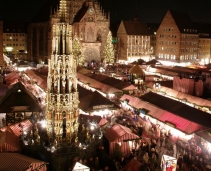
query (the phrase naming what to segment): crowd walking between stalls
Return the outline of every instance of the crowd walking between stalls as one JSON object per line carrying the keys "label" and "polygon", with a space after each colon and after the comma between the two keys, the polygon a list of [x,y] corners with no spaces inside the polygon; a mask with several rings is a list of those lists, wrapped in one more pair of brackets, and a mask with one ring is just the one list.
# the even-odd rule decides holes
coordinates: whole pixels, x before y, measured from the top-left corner
{"label": "crowd walking between stalls", "polygon": [[[209,150],[208,149],[204,142],[204,140],[199,137],[195,136],[190,139],[186,141],[179,139],[175,139],[169,130],[165,130],[164,128],[161,128],[159,124],[153,124],[147,116],[143,117],[143,118],[138,115],[132,111],[128,109],[122,109],[115,112],[111,118],[106,118],[113,124],[118,123],[130,128],[133,132],[141,137],[141,138],[134,141],[132,146],[131,155],[129,156],[124,156],[126,159],[134,159],[141,163],[139,168],[143,167],[147,168],[151,170],[160,169],[161,158],[163,154],[171,156],[177,158],[177,163],[176,170],[210,170],[211,159]],[[125,165],[124,169],[128,171],[132,168],[130,167],[127,169]]]}

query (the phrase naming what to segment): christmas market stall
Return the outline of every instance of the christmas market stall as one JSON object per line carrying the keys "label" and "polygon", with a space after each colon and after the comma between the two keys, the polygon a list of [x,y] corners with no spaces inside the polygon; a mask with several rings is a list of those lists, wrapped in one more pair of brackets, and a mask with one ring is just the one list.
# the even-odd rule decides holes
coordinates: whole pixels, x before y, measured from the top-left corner
{"label": "christmas market stall", "polygon": [[118,89],[114,87],[103,83],[87,76],[79,73],[77,73],[77,76],[80,83],[81,81],[81,86],[82,84],[85,88],[89,89],[87,88],[91,89],[91,88],[99,91],[105,95],[105,96],[111,94],[109,95],[113,94],[112,95],[118,94],[122,94],[122,90]]}
{"label": "christmas market stall", "polygon": [[79,102],[79,107],[83,112],[84,113],[92,115],[98,115],[102,117],[108,115],[110,115],[114,110],[118,110],[120,107],[113,102],[108,99],[102,95],[102,94],[97,91],[93,91],[95,92],[86,89],[81,86],[78,86],[79,95],[79,99],[80,103]]}
{"label": "christmas market stall", "polygon": [[108,141],[109,145],[109,156],[111,156],[119,149],[123,156],[128,156],[131,154],[133,146],[133,142],[138,139],[140,139],[140,137],[135,134],[128,128],[119,124],[116,124],[109,128],[108,128],[104,134],[104,135]]}
{"label": "christmas market stall", "polygon": [[24,120],[24,121],[11,125],[1,128],[0,129],[0,152],[20,152],[21,148],[20,140],[20,136],[23,137],[29,133],[32,127],[32,123],[28,120]]}
{"label": "christmas market stall", "polygon": [[29,171],[36,170],[43,171],[47,171],[46,163],[40,160],[35,159],[18,153],[0,153],[0,161],[1,165],[0,166],[0,170],[16,171]]}
{"label": "christmas market stall", "polygon": [[1,129],[0,131],[0,152],[20,152],[21,148],[20,141],[19,137],[18,137],[8,130],[2,131]]}
{"label": "christmas market stall", "polygon": [[177,161],[177,159],[173,157],[167,155],[163,155],[161,161],[160,168],[161,166],[162,171],[176,171]]}
{"label": "christmas market stall", "polygon": [[77,161],[72,171],[90,171],[90,168],[78,162]]}
{"label": "christmas market stall", "polygon": [[37,98],[28,90],[27,90],[21,82],[17,82],[19,83],[14,84],[0,100],[0,113],[6,114],[6,125],[14,124],[30,118],[34,120],[40,119],[39,118],[42,111]]}
{"label": "christmas market stall", "polygon": [[5,77],[5,80],[6,84],[10,85],[11,84],[18,82],[20,78],[20,74],[17,72],[12,72],[8,73]]}

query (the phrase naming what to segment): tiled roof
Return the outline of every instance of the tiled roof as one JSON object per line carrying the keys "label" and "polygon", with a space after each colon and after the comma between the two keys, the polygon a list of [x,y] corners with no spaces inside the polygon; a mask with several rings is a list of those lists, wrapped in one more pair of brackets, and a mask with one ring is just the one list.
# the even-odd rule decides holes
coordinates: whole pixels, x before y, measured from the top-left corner
{"label": "tiled roof", "polygon": [[143,22],[135,21],[123,21],[123,23],[125,27],[126,31],[128,35],[150,35],[150,30],[148,28],[147,24]]}
{"label": "tiled roof", "polygon": [[79,10],[74,18],[74,21],[72,22],[81,22],[79,21],[83,18],[87,11],[89,7],[90,6],[88,6],[84,3],[81,9]]}
{"label": "tiled roof", "polygon": [[211,36],[211,24],[209,23],[195,22],[194,23],[194,24],[197,29],[199,34],[199,38],[210,38]]}
{"label": "tiled roof", "polygon": [[[187,13],[181,12],[170,10],[169,10],[171,14],[174,19],[174,22],[175,20],[177,26],[181,33],[194,34],[192,33],[197,34],[197,32],[193,31],[194,30],[197,30],[194,25],[189,16]],[[185,32],[187,31],[184,30],[187,30],[188,29],[190,30],[191,29],[193,30],[192,31]]]}

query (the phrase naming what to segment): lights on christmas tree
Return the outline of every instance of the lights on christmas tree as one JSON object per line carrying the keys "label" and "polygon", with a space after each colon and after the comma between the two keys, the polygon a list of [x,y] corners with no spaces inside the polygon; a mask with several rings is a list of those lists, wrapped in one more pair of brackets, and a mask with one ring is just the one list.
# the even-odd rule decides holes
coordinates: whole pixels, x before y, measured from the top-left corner
{"label": "lights on christmas tree", "polygon": [[103,53],[104,61],[106,63],[110,64],[114,63],[114,48],[112,42],[112,36],[110,31],[109,31],[106,42]]}
{"label": "lights on christmas tree", "polygon": [[75,35],[73,40],[72,53],[75,60],[76,58],[77,64],[78,65],[82,66],[84,63],[84,56],[82,52],[82,46],[77,36]]}

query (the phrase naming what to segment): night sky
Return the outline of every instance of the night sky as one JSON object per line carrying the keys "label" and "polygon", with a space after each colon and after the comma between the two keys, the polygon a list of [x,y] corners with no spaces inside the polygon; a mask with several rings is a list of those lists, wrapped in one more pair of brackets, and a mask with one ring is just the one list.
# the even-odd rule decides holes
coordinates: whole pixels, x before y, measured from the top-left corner
{"label": "night sky", "polygon": [[[111,12],[111,20],[112,22],[124,20],[130,20],[134,18],[134,16],[138,16],[139,20],[142,21],[154,23],[158,23],[161,22],[168,9],[185,12],[187,12],[193,21],[211,23],[211,0],[99,0],[105,10]],[[23,21],[30,21],[48,0],[0,0],[0,19],[6,20]],[[55,0],[50,0],[53,1]]]}

